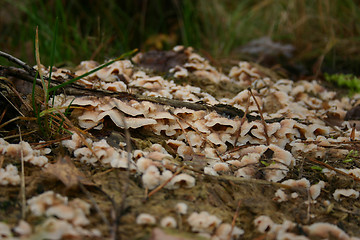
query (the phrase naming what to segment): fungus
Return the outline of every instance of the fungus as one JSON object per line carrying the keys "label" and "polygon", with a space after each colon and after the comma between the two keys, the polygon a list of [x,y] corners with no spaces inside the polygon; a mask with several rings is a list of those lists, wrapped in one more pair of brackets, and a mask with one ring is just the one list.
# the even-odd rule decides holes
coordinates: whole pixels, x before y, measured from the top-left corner
{"label": "fungus", "polygon": [[145,213],[142,213],[138,215],[136,219],[136,223],[139,225],[152,225],[156,224],[156,220],[155,217],[149,214]]}
{"label": "fungus", "polygon": [[17,167],[11,164],[8,164],[5,169],[3,168],[0,169],[0,185],[6,185],[10,184],[14,186],[20,184],[20,176],[19,176]]}
{"label": "fungus", "polygon": [[59,205],[51,206],[46,210],[45,215],[48,216],[56,216],[56,217],[61,219],[68,220],[72,219],[74,216],[74,209],[66,205],[62,204],[57,204]]}
{"label": "fungus", "polygon": [[316,223],[313,223],[312,225],[304,227],[304,229],[310,236],[325,239],[330,239],[334,237],[341,240],[350,239],[350,238],[345,232],[335,225],[329,223],[325,223],[320,222]]}
{"label": "fungus", "polygon": [[182,174],[177,175],[170,181],[169,186],[171,186],[171,189],[177,189],[181,187],[187,188],[191,188],[195,186],[195,178],[185,173],[180,173]]}
{"label": "fungus", "polygon": [[6,223],[2,222],[0,222],[0,237],[3,238],[8,238],[12,237],[11,229],[10,228]]}
{"label": "fungus", "polygon": [[258,217],[254,220],[254,224],[257,228],[259,232],[260,231],[262,233],[268,232],[274,224],[270,217],[263,215],[262,215]]}
{"label": "fungus", "polygon": [[141,157],[137,160],[136,165],[139,171],[143,173],[147,170],[149,166],[155,165],[155,164],[151,159],[143,157]]}
{"label": "fungus", "polygon": [[213,215],[211,215],[207,212],[205,211],[199,212],[201,213],[193,212],[187,219],[187,221],[191,227],[193,232],[207,233],[211,233],[219,226],[222,221],[220,219]]}
{"label": "fungus", "polygon": [[[242,235],[244,234],[244,230],[241,229],[235,226],[233,227],[232,228],[231,224],[225,223],[223,223],[219,225],[215,232],[215,237],[220,240],[237,239]],[[228,237],[231,236],[230,238]]]}
{"label": "fungus", "polygon": [[323,181],[319,181],[318,183],[313,185],[309,188],[309,192],[312,199],[314,200],[320,195],[321,191],[321,189],[325,187],[325,182]]}
{"label": "fungus", "polygon": [[290,187],[296,188],[297,187],[306,188],[304,189],[309,189],[310,187],[310,182],[305,178],[304,178],[297,180],[291,179],[283,181],[282,184],[286,185]]}
{"label": "fungus", "polygon": [[45,212],[50,206],[54,206],[60,204],[67,204],[68,200],[67,201],[67,197],[63,197],[59,194],[55,193],[52,191],[48,191],[39,195],[27,200],[27,203],[31,211],[35,216],[39,216],[45,213]]}
{"label": "fungus", "polygon": [[343,200],[341,198],[341,196],[349,197],[347,198],[353,198],[355,199],[359,197],[359,192],[353,189],[336,189],[334,193],[333,194],[334,199],[337,201]]}
{"label": "fungus", "polygon": [[[32,234],[32,229],[30,225],[30,224],[23,220],[20,220],[18,225],[14,228],[14,232],[15,232],[21,236],[23,237],[27,237]],[[0,235],[1,236],[2,236],[1,232]]]}
{"label": "fungus", "polygon": [[160,173],[157,167],[152,165],[145,170],[145,172],[142,177],[143,186],[151,190],[158,186],[160,183]]}
{"label": "fungus", "polygon": [[175,211],[179,214],[185,215],[187,212],[188,207],[186,203],[178,202],[180,203],[177,203],[175,207]]}
{"label": "fungus", "polygon": [[279,189],[275,192],[275,196],[274,200],[278,202],[283,202],[288,200],[287,197],[286,193],[281,189]]}
{"label": "fungus", "polygon": [[169,216],[162,218],[160,222],[160,226],[164,228],[175,228],[177,227],[177,223],[175,219],[173,217]]}
{"label": "fungus", "polygon": [[222,171],[222,172],[226,172],[230,170],[228,164],[226,163],[216,163],[213,165],[213,169],[217,172]]}

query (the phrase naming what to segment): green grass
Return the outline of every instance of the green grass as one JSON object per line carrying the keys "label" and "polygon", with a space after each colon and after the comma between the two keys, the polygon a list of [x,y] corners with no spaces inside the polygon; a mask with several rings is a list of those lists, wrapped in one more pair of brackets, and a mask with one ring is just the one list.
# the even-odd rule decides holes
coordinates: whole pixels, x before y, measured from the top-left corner
{"label": "green grass", "polygon": [[355,93],[359,93],[360,91],[360,79],[352,74],[329,74],[325,73],[324,75],[325,79],[326,80],[333,83],[338,86],[341,87],[345,88],[349,90],[349,94],[351,95]]}
{"label": "green grass", "polygon": [[274,40],[293,44],[298,49],[296,61],[309,61],[313,63],[318,61],[331,69],[338,68],[351,68],[356,69],[360,60],[360,47],[358,43],[360,39],[360,8],[355,0],[244,0],[240,1],[224,0],[174,0],[142,1],[138,0],[116,1],[95,1],[45,0],[22,1],[0,0],[1,7],[10,13],[6,19],[0,19],[0,34],[1,49],[14,55],[34,65],[32,45],[35,28],[39,26],[40,51],[42,52],[42,62],[46,65],[50,65],[53,29],[55,28],[56,16],[59,20],[58,37],[53,58],[57,66],[62,64],[76,65],[83,60],[93,59],[101,62],[135,48],[146,50],[156,47],[163,49],[168,49],[177,44],[189,45],[209,53],[215,58],[220,57],[234,56],[234,50],[249,41],[264,36],[269,36]]}

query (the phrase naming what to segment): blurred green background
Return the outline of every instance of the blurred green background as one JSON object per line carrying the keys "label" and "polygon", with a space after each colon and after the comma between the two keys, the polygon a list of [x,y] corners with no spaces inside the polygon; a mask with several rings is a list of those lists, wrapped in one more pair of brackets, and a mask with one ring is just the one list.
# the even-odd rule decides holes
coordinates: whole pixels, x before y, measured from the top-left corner
{"label": "blurred green background", "polygon": [[[242,55],[239,51],[240,47],[252,40],[267,36],[274,41],[293,45],[296,49],[293,58],[285,60],[294,64],[299,63],[303,64],[313,71],[320,66],[326,72],[348,72],[359,74],[360,52],[360,12],[359,1],[349,0],[245,0],[238,1],[228,0],[134,0],[115,1],[75,0],[34,0],[30,1],[10,0],[0,0],[0,50],[7,52],[31,64],[35,64],[34,51],[34,42],[35,28],[39,25],[39,35],[41,60],[44,65],[49,65],[56,18],[58,16],[59,24],[55,55],[55,65],[77,65],[80,61],[93,59],[101,62],[135,48],[145,51],[152,49],[167,50],[178,44],[192,46],[210,59],[243,59]],[[0,59],[0,64],[8,64],[5,60]]]}

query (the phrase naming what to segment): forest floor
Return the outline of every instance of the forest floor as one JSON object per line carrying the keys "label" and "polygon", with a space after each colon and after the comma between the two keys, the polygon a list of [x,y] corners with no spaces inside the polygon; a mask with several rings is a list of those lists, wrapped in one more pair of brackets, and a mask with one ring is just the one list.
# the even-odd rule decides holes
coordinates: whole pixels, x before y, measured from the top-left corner
{"label": "forest floor", "polygon": [[[10,182],[14,179],[14,185],[1,182],[0,195],[0,238],[41,239],[205,239],[345,239],[360,237],[360,204],[359,200],[360,180],[359,172],[360,162],[358,132],[343,125],[345,115],[352,107],[358,96],[350,98],[335,88],[328,90],[322,82],[285,80],[272,70],[254,64],[244,65],[235,64],[222,67],[212,67],[209,62],[190,51],[185,57],[179,53],[133,60],[130,71],[124,65],[107,69],[108,76],[117,76],[116,80],[125,83],[107,90],[124,87],[126,93],[120,97],[108,94],[85,92],[99,85],[103,79],[96,73],[78,85],[84,88],[77,98],[92,96],[90,100],[117,98],[130,108],[143,112],[145,102],[151,104],[142,115],[119,110],[116,104],[111,107],[125,115],[118,123],[109,112],[97,120],[82,121],[81,116],[95,110],[98,116],[106,110],[98,110],[102,105],[71,103],[70,114],[48,111],[49,117],[34,117],[33,111],[25,108],[23,100],[33,107],[29,93],[18,88],[25,83],[16,84],[15,78],[26,80],[25,75],[10,74],[10,70],[2,65],[2,88],[1,113],[0,180]],[[75,212],[78,207],[71,206],[70,202],[78,198],[88,203],[81,214],[89,221],[77,225],[75,215],[67,216],[48,210],[62,204]],[[124,120],[130,124],[138,118],[157,122],[124,130]],[[28,200],[50,191],[61,195],[50,195],[37,205]],[[150,174],[148,166],[155,166],[155,185],[146,182],[145,175]],[[193,185],[185,180],[180,180],[172,186],[166,185],[181,174],[195,180]],[[16,178],[5,177],[6,167],[11,164],[17,168]],[[144,212],[155,217],[155,222],[140,223],[139,216]],[[109,151],[117,151],[128,165],[111,162],[115,156]],[[50,120],[61,125],[41,132],[39,125],[48,125]],[[69,73],[54,75],[57,80],[74,75],[79,69],[71,69]],[[207,217],[191,220],[190,216],[203,211],[209,213]],[[19,144],[20,139],[29,143],[34,153],[27,153],[24,145]],[[29,158],[46,156],[46,163],[35,163]],[[186,203],[187,211],[182,213],[176,207],[178,203]],[[348,196],[334,194],[339,189],[350,190]],[[90,154],[75,154],[79,148],[90,149]],[[164,217],[172,217],[177,224],[163,222]],[[18,116],[20,111],[25,115],[15,121],[4,124]],[[46,109],[44,101],[37,99],[42,110]],[[100,147],[96,143],[103,139],[108,143]],[[166,171],[170,171],[171,177],[163,181]],[[10,88],[7,79],[11,80],[17,90]],[[169,114],[168,118],[159,118],[160,113]],[[323,226],[322,230],[315,230],[316,223]],[[180,76],[181,69],[186,69],[187,75]],[[140,159],[148,159],[144,166],[140,164]],[[161,152],[162,158],[149,154]],[[19,223],[24,220],[30,230]],[[183,68],[171,71],[177,64]],[[255,157],[246,164],[245,158]],[[22,175],[22,156],[25,162]],[[214,119],[219,119],[219,123],[210,123]],[[285,130],[287,122],[293,124]],[[131,161],[126,157],[130,150]],[[203,129],[196,122],[205,124]],[[195,112],[201,112],[197,119]],[[79,140],[73,139],[77,133]],[[11,152],[10,145],[16,148]],[[191,109],[184,112],[179,109]],[[318,188],[319,181],[323,186]]]}

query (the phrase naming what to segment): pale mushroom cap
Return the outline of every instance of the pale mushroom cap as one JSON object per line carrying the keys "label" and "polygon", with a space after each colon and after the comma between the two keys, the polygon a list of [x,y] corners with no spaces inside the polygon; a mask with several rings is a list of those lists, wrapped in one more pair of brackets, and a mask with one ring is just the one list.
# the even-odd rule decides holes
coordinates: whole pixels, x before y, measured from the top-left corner
{"label": "pale mushroom cap", "polygon": [[177,227],[177,223],[175,219],[176,218],[170,217],[172,216],[169,216],[162,218],[160,222],[161,227],[166,228],[175,228]]}
{"label": "pale mushroom cap", "polygon": [[144,186],[149,189],[153,189],[159,185],[160,183],[160,173],[157,167],[152,165],[148,167],[142,177],[142,181]]}
{"label": "pale mushroom cap", "polygon": [[192,231],[198,232],[211,233],[215,228],[219,226],[222,221],[220,219],[213,215],[211,215],[207,212],[205,211],[199,212],[201,213],[194,212],[187,218],[187,222],[189,223],[192,228]]}
{"label": "pale mushroom cap", "polygon": [[218,172],[219,171],[223,171],[225,172],[230,170],[228,164],[226,163],[216,163],[215,165],[214,163],[213,169]]}
{"label": "pale mushroom cap", "polygon": [[274,223],[271,219],[271,218],[265,215],[261,215],[254,220],[254,224],[261,233],[264,233],[270,229],[274,224]]}
{"label": "pale mushroom cap", "polygon": [[275,200],[278,202],[283,202],[288,200],[286,193],[281,189],[278,189],[275,193]]}
{"label": "pale mushroom cap", "polygon": [[308,189],[310,188],[310,184],[309,180],[305,179],[307,178],[303,178],[298,180],[291,179],[283,181],[282,184],[286,185],[290,187],[300,187]]}
{"label": "pale mushroom cap", "polygon": [[335,225],[329,223],[317,222],[319,223],[315,223],[305,228],[309,235],[315,237],[326,238],[326,239],[330,238],[330,236],[336,237],[336,239],[347,240],[345,239],[350,239],[348,235],[345,232]]}
{"label": "pale mushroom cap", "polygon": [[227,223],[223,223],[216,229],[215,236],[220,240],[227,240],[230,234],[231,238],[229,239],[237,239],[240,235],[244,234],[244,230],[241,229],[236,226],[233,227],[233,230],[231,224]]}
{"label": "pale mushroom cap", "polygon": [[74,209],[73,209],[70,207],[69,206],[60,204],[61,205],[58,205],[52,206],[47,209],[45,213],[46,216],[55,216],[61,219],[68,220],[72,219],[74,217],[75,213]]}
{"label": "pale mushroom cap", "polygon": [[142,213],[138,215],[136,219],[136,223],[140,225],[151,225],[156,224],[156,220],[155,217],[149,214],[145,213]]}
{"label": "pale mushroom cap", "polygon": [[[22,236],[27,236],[31,234],[32,233],[32,229],[30,224],[23,220],[20,220],[19,223],[14,229],[15,232]],[[1,237],[3,235],[0,229],[0,233]]]}
{"label": "pale mushroom cap", "polygon": [[0,236],[5,238],[12,237],[11,229],[10,228],[6,223],[2,222],[0,222]]}
{"label": "pale mushroom cap", "polygon": [[355,199],[359,197],[359,192],[353,189],[336,189],[334,193],[333,192],[333,196],[336,201],[340,201],[341,200],[341,196],[349,197],[351,198],[355,198]]}
{"label": "pale mushroom cap", "polygon": [[170,186],[171,184],[174,189],[180,188],[178,187],[183,186],[186,188],[191,188],[195,186],[195,178],[185,173],[180,173],[182,174],[176,175],[170,182]]}
{"label": "pale mushroom cap", "polygon": [[176,212],[180,214],[184,214],[183,215],[187,213],[187,211],[188,207],[186,203],[185,203],[179,202],[181,203],[177,203],[175,207]]}
{"label": "pale mushroom cap", "polygon": [[324,181],[320,181],[320,182],[311,186],[309,190],[310,195],[313,200],[314,200],[320,195],[321,191],[321,189],[325,187],[325,183]]}

